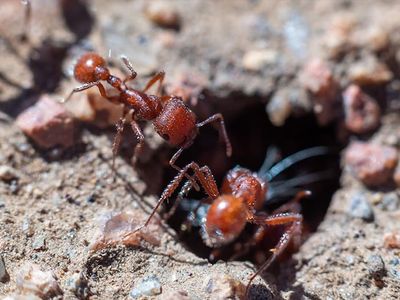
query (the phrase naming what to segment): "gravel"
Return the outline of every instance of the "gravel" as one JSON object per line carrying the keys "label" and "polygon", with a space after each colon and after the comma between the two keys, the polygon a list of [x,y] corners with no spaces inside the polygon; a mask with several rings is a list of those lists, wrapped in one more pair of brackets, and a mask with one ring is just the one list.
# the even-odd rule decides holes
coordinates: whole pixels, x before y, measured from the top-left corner
{"label": "gravel", "polygon": [[364,193],[358,192],[351,196],[350,203],[348,210],[349,215],[352,217],[356,218],[360,218],[367,222],[372,222],[374,219],[374,215],[372,207]]}

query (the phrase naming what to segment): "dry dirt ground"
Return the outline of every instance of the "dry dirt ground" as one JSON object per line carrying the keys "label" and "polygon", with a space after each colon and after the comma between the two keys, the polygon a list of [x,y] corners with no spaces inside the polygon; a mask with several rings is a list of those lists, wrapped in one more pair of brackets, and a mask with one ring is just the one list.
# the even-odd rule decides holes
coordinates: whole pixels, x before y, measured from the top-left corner
{"label": "dry dirt ground", "polygon": [[[242,115],[247,108],[255,107],[265,119],[280,115],[274,124],[282,124],[290,113],[301,116],[312,113],[311,100],[299,91],[296,77],[299,70],[308,58],[318,56],[329,59],[342,87],[348,85],[347,66],[370,54],[369,44],[363,41],[369,29],[384,28],[390,37],[390,50],[375,55],[390,66],[393,75],[378,92],[385,99],[383,123],[377,131],[362,139],[399,147],[400,141],[398,62],[400,58],[398,29],[400,25],[397,14],[400,8],[398,1],[215,1],[168,1],[181,17],[179,30],[161,28],[153,24],[143,12],[145,1],[105,0],[77,1],[32,0],[33,10],[28,42],[18,40],[23,28],[23,8],[18,0],[1,0],[0,10],[0,165],[12,168],[12,180],[0,180],[0,265],[2,258],[10,278],[0,283],[0,297],[16,292],[18,272],[26,263],[35,263],[44,271],[53,271],[66,299],[89,296],[93,299],[127,299],[133,287],[139,287],[144,278],[155,275],[160,281],[162,293],[153,297],[159,299],[194,299],[237,298],[241,293],[235,285],[221,279],[225,275],[245,283],[256,268],[249,262],[220,262],[213,264],[189,252],[181,243],[175,232],[163,222],[153,224],[148,234],[155,240],[140,240],[137,246],[127,247],[118,245],[95,251],[90,250],[106,215],[122,211],[132,211],[138,224],[149,213],[165,183],[166,160],[172,152],[154,137],[150,138],[145,157],[134,171],[126,154],[116,160],[118,175],[114,182],[111,170],[111,146],[113,130],[102,130],[89,125],[81,125],[80,141],[70,149],[39,150],[15,125],[14,121],[17,115],[44,94],[51,94],[54,99],[61,99],[77,84],[71,77],[73,62],[79,54],[93,48],[119,67],[118,55],[123,54],[132,60],[140,76],[147,76],[162,68],[167,74],[165,86],[167,92],[182,93],[201,118],[221,110],[230,125],[236,120],[258,126],[245,135],[258,137],[262,121],[251,122],[251,117]],[[363,186],[344,166],[340,181],[341,187],[335,194],[324,219],[316,231],[309,235],[297,253],[254,282],[252,297],[262,299],[398,299],[400,292],[400,250],[384,248],[384,236],[400,229],[400,201],[398,188],[371,190]],[[338,60],[330,36],[330,25],[338,18],[343,18],[345,26],[356,26],[354,38],[362,49],[352,54],[341,53]],[[228,161],[220,154],[208,151],[198,155],[215,170],[218,178],[236,163],[237,155]],[[295,92],[290,105],[267,106],[273,94],[287,89]],[[351,198],[361,194],[366,203],[360,215],[355,216],[350,209]],[[338,134],[325,144],[345,146],[349,138]],[[241,153],[245,150],[240,140],[233,143],[234,152]],[[265,145],[257,150],[256,144],[247,155],[265,153]],[[301,149],[304,145],[303,137],[289,141]],[[254,59],[253,53],[262,53],[262,59]],[[76,274],[85,279],[76,284]],[[154,135],[150,127],[146,130]]]}

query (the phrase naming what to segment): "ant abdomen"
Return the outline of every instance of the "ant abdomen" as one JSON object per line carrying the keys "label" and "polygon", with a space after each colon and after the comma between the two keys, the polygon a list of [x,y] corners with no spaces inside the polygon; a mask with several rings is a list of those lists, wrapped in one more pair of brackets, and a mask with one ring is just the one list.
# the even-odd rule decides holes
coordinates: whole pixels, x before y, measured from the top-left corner
{"label": "ant abdomen", "polygon": [[248,215],[247,214],[247,207],[245,202],[241,198],[237,198],[229,194],[222,194],[213,202],[208,211],[203,230],[203,239],[208,246],[213,247],[217,247],[230,242],[236,238],[243,230],[246,224]]}
{"label": "ant abdomen", "polygon": [[179,146],[192,139],[197,135],[196,117],[194,113],[184,104],[180,98],[173,98],[166,103],[159,115],[153,122],[155,129],[159,135],[165,139],[170,144],[174,146]]}
{"label": "ant abdomen", "polygon": [[74,76],[79,82],[83,83],[87,83],[94,82],[101,79],[104,80],[108,74],[106,67],[106,63],[104,59],[99,55],[93,52],[89,52],[81,56],[77,62],[74,69]]}

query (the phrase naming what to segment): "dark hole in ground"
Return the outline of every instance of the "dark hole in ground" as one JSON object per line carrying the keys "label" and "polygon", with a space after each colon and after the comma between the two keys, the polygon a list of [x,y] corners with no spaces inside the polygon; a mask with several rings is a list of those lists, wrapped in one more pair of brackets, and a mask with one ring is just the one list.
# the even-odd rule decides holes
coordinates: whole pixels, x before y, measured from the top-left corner
{"label": "dark hole in ground", "polygon": [[[276,127],[271,124],[266,116],[264,104],[259,103],[245,109],[237,116],[226,121],[227,128],[233,147],[233,154],[231,158],[226,158],[224,145],[218,140],[218,132],[211,126],[203,127],[193,146],[182,154],[178,164],[182,166],[191,161],[195,161],[201,166],[206,164],[210,167],[219,187],[228,170],[238,165],[257,172],[264,160],[268,147],[274,145],[279,149],[282,158],[301,150],[316,146],[327,146],[332,153],[325,156],[308,159],[297,164],[279,175],[275,180],[283,180],[306,174],[314,173],[329,170],[332,174],[329,178],[305,185],[304,188],[310,190],[314,193],[310,198],[302,200],[302,211],[304,218],[304,237],[316,230],[317,226],[323,219],[333,194],[338,189],[340,172],[338,154],[340,147],[336,140],[334,127],[319,127],[313,115],[289,119],[284,127]],[[179,233],[182,243],[191,251],[201,257],[209,258],[212,250],[204,244],[199,233],[201,228],[195,226],[186,231],[182,230],[182,226],[189,215],[188,211],[181,206],[168,222]],[[259,251],[251,251],[252,255],[245,255],[239,259],[242,259],[260,263],[274,246],[278,240],[283,228],[277,228],[260,247]],[[235,243],[244,244],[255,230],[249,223],[243,234],[236,241],[222,248],[217,258],[228,259],[235,253]],[[162,187],[165,187],[176,174],[169,166],[164,169],[164,181]],[[187,199],[201,199],[206,195],[201,192],[191,192]],[[171,206],[176,197],[176,192],[167,205]],[[258,252],[262,252],[265,256],[254,255]],[[186,202],[192,204],[197,202],[190,200]],[[287,202],[291,197],[281,200]],[[273,209],[270,205],[265,211]]]}

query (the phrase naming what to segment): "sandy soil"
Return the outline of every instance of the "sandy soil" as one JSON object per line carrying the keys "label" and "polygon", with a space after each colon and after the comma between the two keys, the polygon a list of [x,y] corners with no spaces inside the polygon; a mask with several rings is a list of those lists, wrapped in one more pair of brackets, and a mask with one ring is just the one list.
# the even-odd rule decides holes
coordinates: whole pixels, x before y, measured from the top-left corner
{"label": "sandy soil", "polygon": [[[141,240],[133,247],[114,245],[98,251],[90,250],[105,216],[111,212],[132,211],[139,223],[152,208],[169,174],[166,162],[172,151],[155,137],[149,138],[146,154],[135,171],[129,164],[129,152],[133,142],[125,144],[123,154],[116,159],[118,175],[114,181],[111,170],[111,144],[114,130],[102,130],[82,124],[80,141],[70,149],[39,150],[13,123],[17,115],[45,93],[57,99],[64,97],[76,83],[71,77],[73,62],[85,50],[94,49],[106,57],[111,49],[110,61],[119,69],[118,55],[124,54],[132,60],[140,76],[146,77],[160,69],[166,70],[166,92],[182,93],[201,119],[218,111],[224,113],[230,129],[238,119],[258,128],[244,134],[253,142],[266,136],[261,124],[267,121],[268,104],[276,92],[287,89],[294,92],[296,100],[291,103],[289,113],[301,117],[312,114],[311,99],[299,91],[298,72],[307,59],[317,56],[327,58],[334,67],[334,73],[343,89],[350,81],[349,66],[370,54],[389,65],[393,75],[389,82],[369,89],[382,105],[384,113],[381,127],[374,133],[360,138],[399,148],[400,142],[398,109],[399,93],[398,75],[399,51],[398,19],[395,14],[399,7],[398,1],[314,1],[264,1],[170,1],[181,18],[179,30],[161,28],[152,24],[143,12],[145,1],[72,1],[34,0],[29,42],[20,42],[19,37],[23,28],[23,7],[16,0],[2,0],[0,18],[0,164],[11,168],[12,180],[0,179],[0,256],[4,261],[10,279],[0,283],[0,297],[16,291],[18,272],[25,263],[36,263],[45,271],[53,271],[62,290],[64,299],[127,299],[132,288],[140,286],[144,278],[155,275],[161,284],[162,293],[154,298],[163,299],[235,299],[242,295],[234,287],[236,283],[223,281],[224,274],[245,284],[256,268],[252,263],[239,261],[211,263],[191,253],[182,243],[176,232],[163,221],[156,222],[149,233],[159,244]],[[250,295],[255,299],[396,299],[400,293],[400,249],[389,249],[384,245],[385,235],[400,229],[400,192],[393,186],[375,190],[368,189],[355,179],[342,161],[341,187],[335,194],[323,220],[314,233],[306,231],[303,244],[298,252],[255,281]],[[247,154],[241,146],[240,130],[235,129],[233,138],[238,155],[226,161],[222,151],[198,153],[209,147],[206,131],[206,148],[200,146],[183,159],[198,158],[211,166],[218,178],[238,162],[239,157],[246,157],[252,167],[259,165],[260,160],[247,157],[263,157],[267,142],[256,143]],[[356,23],[354,38],[360,49],[347,52],[340,58],[328,57],[334,50],[324,47],[325,39],[333,34],[331,26],[337,18],[345,20],[341,24]],[[368,49],[369,43],[362,40],[371,28],[382,28],[390,35],[390,48],[380,52]],[[325,138],[325,144],[344,148],[349,140],[358,138],[338,130]],[[352,198],[360,193],[367,204],[366,218],[357,217],[350,209]],[[304,135],[282,143],[298,150],[321,141],[304,142],[317,137]],[[259,111],[261,119],[244,116],[248,110]],[[250,59],[253,51],[264,54],[262,60]],[[74,280],[76,274],[85,279],[77,285]],[[285,110],[278,106],[269,117]],[[145,130],[154,135],[149,125]],[[280,136],[291,137],[289,131]],[[316,133],[320,128],[314,121]]]}

